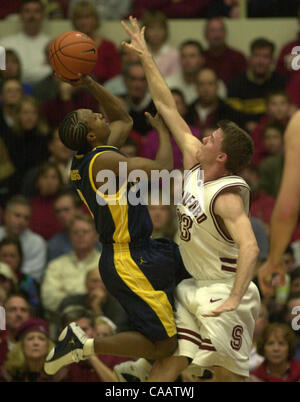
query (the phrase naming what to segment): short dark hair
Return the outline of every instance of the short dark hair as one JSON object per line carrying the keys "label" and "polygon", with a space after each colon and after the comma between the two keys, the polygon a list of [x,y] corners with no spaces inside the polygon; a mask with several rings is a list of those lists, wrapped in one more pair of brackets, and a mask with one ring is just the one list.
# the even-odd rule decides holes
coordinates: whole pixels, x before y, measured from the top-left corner
{"label": "short dark hair", "polygon": [[287,92],[283,90],[277,89],[278,90],[273,90],[268,92],[266,96],[266,103],[268,104],[270,102],[271,98],[277,96],[281,96],[285,98],[286,98],[287,101],[290,102],[290,98]]}
{"label": "short dark hair", "polygon": [[273,56],[275,50],[275,46],[273,42],[269,41],[268,39],[262,38],[257,38],[251,42],[250,47],[251,55],[253,52],[253,51],[257,49],[268,48],[271,50],[271,55]]}
{"label": "short dark hair", "polygon": [[27,198],[22,195],[15,195],[9,199],[6,205],[6,210],[10,210],[16,205],[21,205],[26,206],[31,209],[32,209],[32,206],[30,202]]}
{"label": "short dark hair", "polygon": [[65,307],[61,315],[61,319],[63,326],[65,326],[69,323],[73,321],[76,321],[80,319],[85,318],[89,319],[90,321],[91,326],[94,327],[94,317],[91,311],[86,309],[86,308],[81,305],[77,304],[79,305],[73,304],[75,305],[70,305]]}
{"label": "short dark hair", "polygon": [[67,114],[59,126],[59,136],[64,145],[73,151],[77,151],[82,153],[86,153],[91,150],[91,146],[87,140],[87,136],[89,129],[87,123],[83,121],[79,121],[76,110]]}
{"label": "short dark hair", "polygon": [[180,51],[181,52],[184,47],[188,46],[192,46],[196,47],[201,55],[203,54],[204,50],[203,46],[202,45],[199,41],[193,40],[187,40],[183,42],[182,42],[179,47]]}
{"label": "short dark hair", "polygon": [[4,247],[9,245],[13,245],[17,248],[20,258],[20,266],[22,263],[23,257],[23,253],[21,243],[19,239],[17,237],[13,236],[6,236],[8,237],[4,237],[0,242],[0,250]]}
{"label": "short dark hair", "polygon": [[42,1],[40,0],[22,0],[22,2],[20,7],[20,11],[21,13],[23,9],[26,4],[31,3],[36,3],[40,5],[43,12],[44,10],[44,5]]}
{"label": "short dark hair", "polygon": [[216,123],[222,130],[224,134],[224,138],[222,142],[222,149],[227,155],[227,160],[225,166],[228,171],[233,174],[237,174],[250,163],[253,154],[254,148],[253,141],[248,133],[239,127],[238,125],[231,121],[227,120],[223,120]]}
{"label": "short dark hair", "polygon": [[37,168],[35,176],[35,184],[37,187],[37,183],[41,176],[45,174],[48,170],[53,169],[56,171],[59,182],[59,187],[58,191],[61,191],[64,185],[62,175],[59,169],[57,164],[51,161],[47,161],[45,162]]}
{"label": "short dark hair", "polygon": [[279,122],[274,121],[274,122],[267,123],[264,127],[263,131],[263,135],[265,135],[266,131],[271,128],[272,129],[274,129],[280,132],[281,136],[283,137],[285,129],[284,125]]}
{"label": "short dark hair", "polygon": [[54,203],[55,203],[61,198],[65,197],[69,197],[71,198],[73,202],[76,207],[80,205],[80,201],[78,196],[77,195],[72,189],[68,188],[64,188],[56,195]]}
{"label": "short dark hair", "polygon": [[278,329],[282,331],[284,339],[285,339],[288,344],[289,348],[288,355],[288,359],[294,358],[293,357],[296,351],[296,340],[295,336],[293,332],[287,324],[279,323],[273,323],[268,325],[267,325],[263,331],[257,342],[257,353],[260,355],[265,357],[265,346],[269,337],[271,333]]}

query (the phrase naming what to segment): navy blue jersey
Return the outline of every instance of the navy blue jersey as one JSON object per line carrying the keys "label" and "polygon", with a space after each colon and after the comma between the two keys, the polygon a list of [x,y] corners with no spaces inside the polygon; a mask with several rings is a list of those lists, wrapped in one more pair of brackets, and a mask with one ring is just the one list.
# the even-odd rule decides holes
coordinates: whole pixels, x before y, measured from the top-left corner
{"label": "navy blue jersey", "polygon": [[[135,242],[143,239],[147,239],[151,236],[153,227],[146,205],[130,205],[128,198],[128,193],[131,184],[126,181],[121,188],[113,197],[115,201],[116,206],[109,202],[110,196],[103,194],[97,189],[93,179],[93,164],[96,158],[100,157],[103,152],[116,152],[123,155],[117,148],[110,146],[100,146],[95,148],[90,152],[84,155],[76,154],[73,158],[71,170],[71,179],[80,197],[87,207],[93,217],[100,242],[104,244],[113,243],[126,243]],[[99,201],[105,199],[105,205]],[[125,197],[128,202],[123,202]],[[122,198],[122,203],[118,202]]]}

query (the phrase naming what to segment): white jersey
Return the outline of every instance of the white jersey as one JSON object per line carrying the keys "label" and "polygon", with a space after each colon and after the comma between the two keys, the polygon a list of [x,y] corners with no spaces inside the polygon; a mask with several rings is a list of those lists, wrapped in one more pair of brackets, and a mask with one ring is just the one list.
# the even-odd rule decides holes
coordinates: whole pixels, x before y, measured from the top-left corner
{"label": "white jersey", "polygon": [[227,233],[223,231],[214,212],[214,204],[217,197],[224,189],[233,188],[238,188],[244,204],[245,212],[249,215],[249,204],[250,188],[242,178],[237,176],[225,176],[213,181],[206,182],[204,185],[201,198],[201,186],[200,165],[198,165],[189,171],[185,180],[182,204],[177,206],[177,212],[180,228],[180,238],[179,245],[182,258],[187,271],[197,280],[212,280],[234,278],[237,267],[237,261],[239,250],[237,246]]}

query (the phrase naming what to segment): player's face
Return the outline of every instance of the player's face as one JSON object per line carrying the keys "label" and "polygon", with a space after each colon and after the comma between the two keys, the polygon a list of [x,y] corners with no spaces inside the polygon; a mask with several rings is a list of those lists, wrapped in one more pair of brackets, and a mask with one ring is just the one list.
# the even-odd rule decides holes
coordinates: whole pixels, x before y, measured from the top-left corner
{"label": "player's face", "polygon": [[110,132],[109,124],[106,121],[104,117],[101,113],[95,113],[89,109],[79,109],[77,112],[79,120],[83,121],[87,124],[89,129],[89,133],[93,133],[95,139],[92,145],[97,145],[98,142],[105,144],[109,136]]}
{"label": "player's face", "polygon": [[202,145],[199,150],[197,154],[197,158],[199,162],[203,167],[214,164],[219,158],[224,157],[224,153],[222,150],[222,142],[224,137],[221,128],[215,130],[211,135],[207,136],[202,139]]}

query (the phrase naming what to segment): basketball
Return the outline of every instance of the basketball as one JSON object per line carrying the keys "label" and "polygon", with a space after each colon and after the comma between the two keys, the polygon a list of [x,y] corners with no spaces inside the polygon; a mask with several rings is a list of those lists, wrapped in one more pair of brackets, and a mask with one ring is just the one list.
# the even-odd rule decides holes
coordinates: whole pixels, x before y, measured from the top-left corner
{"label": "basketball", "polygon": [[83,75],[90,73],[93,69],[97,60],[97,50],[95,42],[89,37],[83,33],[76,31],[68,31],[70,32],[65,32],[58,36],[51,44],[49,50],[49,60],[51,65],[56,73],[66,79],[71,80],[78,80],[78,73],[85,74]]}

